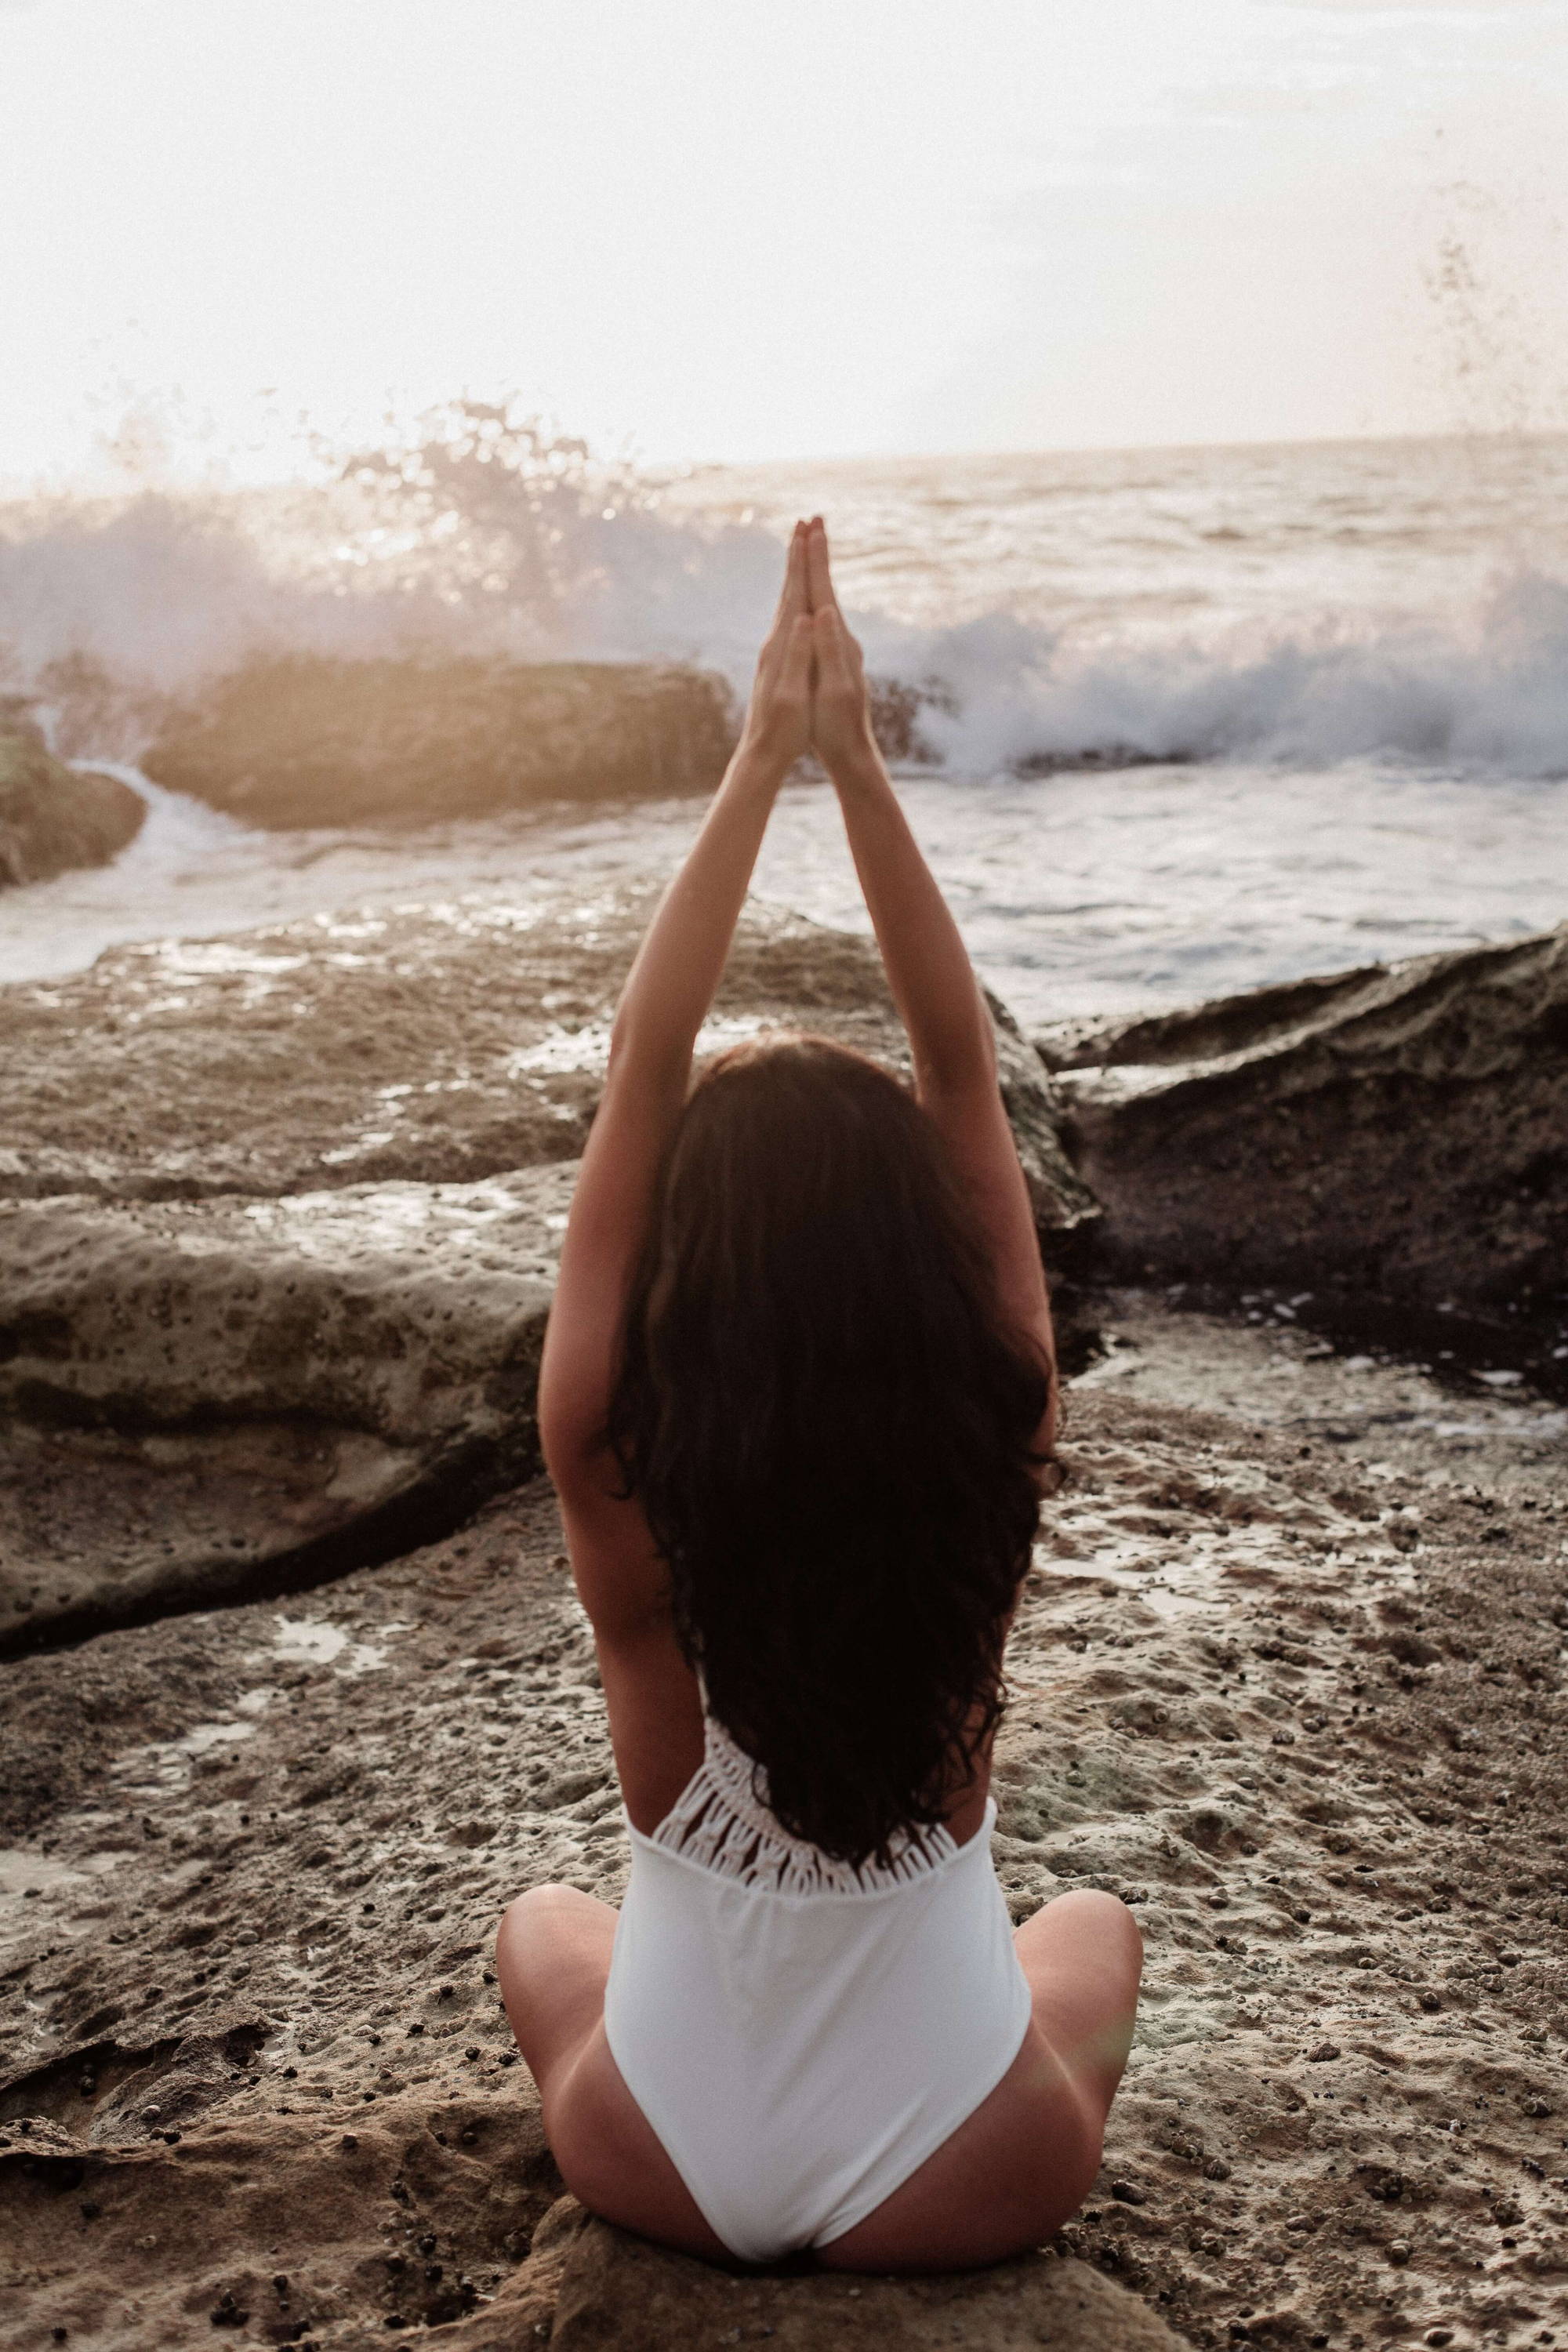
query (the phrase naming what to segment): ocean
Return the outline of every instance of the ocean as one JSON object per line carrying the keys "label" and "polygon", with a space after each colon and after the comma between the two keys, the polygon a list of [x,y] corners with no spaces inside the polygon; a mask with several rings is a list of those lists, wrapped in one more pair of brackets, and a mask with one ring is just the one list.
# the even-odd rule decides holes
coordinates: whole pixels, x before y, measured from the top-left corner
{"label": "ocean", "polygon": [[[73,753],[136,778],[137,697],[181,690],[260,646],[381,651],[418,644],[699,661],[742,685],[775,585],[778,541],[795,512],[823,510],[872,668],[920,697],[919,756],[899,769],[904,801],[983,972],[1025,1022],[1174,1005],[1314,972],[1530,933],[1568,916],[1568,438],[1373,442],[593,473],[546,454],[511,470],[477,432],[433,490],[399,455],[390,520],[384,479],[260,492],[140,490],[111,499],[18,503],[0,512],[0,687],[35,690]],[[315,911],[468,896],[520,900],[670,868],[698,822],[691,802],[595,803],[405,832],[257,833],[148,785],[149,821],[119,862],[0,898],[0,980],[79,971],[116,940],[225,932]],[[755,887],[835,923],[865,923],[829,788],[799,780],[781,795]]]}

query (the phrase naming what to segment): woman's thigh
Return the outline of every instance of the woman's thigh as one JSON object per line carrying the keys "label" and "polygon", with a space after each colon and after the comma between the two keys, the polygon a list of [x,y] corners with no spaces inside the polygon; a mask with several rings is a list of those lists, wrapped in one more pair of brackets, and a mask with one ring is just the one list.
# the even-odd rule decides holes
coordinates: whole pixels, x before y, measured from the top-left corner
{"label": "woman's thigh", "polygon": [[725,2259],[727,2251],[707,2223],[618,2072],[603,2030],[603,2008],[617,1915],[613,1908],[571,1887],[545,1885],[517,1898],[503,1916],[497,1945],[497,1975],[513,2033],[539,2088],[546,2134],[566,2186],[591,2210],[614,2221],[689,2252]]}
{"label": "woman's thigh", "polygon": [[1099,2167],[1099,2145],[1091,2117],[1034,2023],[1004,2079],[927,2160],[866,2219],[816,2251],[826,2268],[882,2272],[963,2268],[996,2261],[1043,2242],[1080,2203]]}
{"label": "woman's thigh", "polygon": [[1000,2259],[1043,2242],[1078,2209],[1099,2170],[1104,2124],[1130,2045],[1142,1953],[1132,1916],[1114,1897],[1085,1891],[1058,1898],[1017,1931],[1015,1941],[1034,1999],[1031,2027],[1007,2075],[942,2146],[868,2217],[818,2252],[826,2267],[879,2271],[962,2267]]}

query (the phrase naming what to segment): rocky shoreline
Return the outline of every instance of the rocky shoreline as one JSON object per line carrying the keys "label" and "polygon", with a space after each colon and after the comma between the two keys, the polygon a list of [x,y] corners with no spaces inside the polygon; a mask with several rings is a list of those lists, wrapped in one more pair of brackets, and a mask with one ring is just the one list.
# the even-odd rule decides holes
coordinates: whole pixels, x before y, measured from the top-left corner
{"label": "rocky shoreline", "polygon": [[[591,1651],[534,1443],[531,1397],[559,1235],[617,988],[648,903],[637,889],[580,903],[400,909],[114,953],[75,980],[0,990],[0,1686],[1,2175],[16,2342],[155,2349],[210,2332],[353,2352],[405,2326],[468,2348],[726,2341],[1111,2347],[1548,2343],[1568,2277],[1568,2053],[1563,2045],[1568,1475],[1547,1336],[1563,1262],[1555,1163],[1564,938],[1332,981],[1107,1035],[1046,1038],[1046,1066],[996,1008],[1004,1083],[1071,1343],[1064,1494],[1049,1506],[1009,1658],[1013,1694],[998,1755],[999,1868],[1018,1916],[1066,1883],[1106,1884],[1137,1905],[1149,1945],[1149,1993],[1100,2186],[1051,2250],[977,2277],[917,2284],[727,2274],[636,2246],[563,2200],[488,1972],[493,1922],[511,1893],[550,1874],[616,1898],[626,1859]],[[709,1042],[794,1022],[900,1062],[902,1040],[868,944],[761,908],[743,927]],[[1314,1333],[1303,1264],[1327,1295],[1383,1284],[1393,1307],[1509,1338],[1509,1283],[1531,1266],[1539,1365],[1339,1345]],[[1440,1227],[1464,1183],[1509,1201],[1507,1220]],[[1323,1192],[1339,1169],[1356,1178],[1338,1224]]]}
{"label": "rocky shoreline", "polygon": [[[1384,1413],[1302,1437],[1360,1377],[1336,1363],[1311,1368],[1321,1413],[1261,1422],[1165,1401],[1184,1387],[1281,1396],[1268,1337],[1128,1301],[1136,1339],[1068,1395],[1069,1484],[1047,1527],[1019,1620],[998,1769],[1001,1874],[1019,1916],[1065,1884],[1106,1884],[1135,1902],[1149,1945],[1148,1998],[1100,2187],[1044,2264],[950,2283],[942,2315],[973,2344],[1014,2347],[1054,2315],[1059,2344],[1200,2343],[1409,2345],[1436,2326],[1464,2346],[1548,2326],[1568,2275],[1562,1686],[1568,1512],[1560,1429],[1509,1427],[1479,1443],[1410,1429],[1391,1460]],[[5,1668],[7,1989],[0,2120],[22,2344],[68,2338],[159,2352],[224,2309],[249,2314],[247,2339],[366,2347],[394,2317],[458,2345],[520,2347],[581,2297],[603,2344],[651,2346],[647,2277],[594,2232],[564,2282],[552,2252],[569,2223],[487,1970],[495,1916],[518,1886],[553,1874],[615,1899],[626,1854],[587,1631],[572,1595],[549,1488],[538,1481],[489,1503],[457,1535],[295,1601],[249,1604],[100,1636]],[[665,2311],[755,2313],[794,2342],[837,2347],[845,2285],[788,2278],[747,2288],[657,2256]],[[888,2342],[934,2343],[913,2289],[868,2286]],[[1105,2280],[1142,2307],[1089,2301],[1071,2327],[1049,2301]]]}

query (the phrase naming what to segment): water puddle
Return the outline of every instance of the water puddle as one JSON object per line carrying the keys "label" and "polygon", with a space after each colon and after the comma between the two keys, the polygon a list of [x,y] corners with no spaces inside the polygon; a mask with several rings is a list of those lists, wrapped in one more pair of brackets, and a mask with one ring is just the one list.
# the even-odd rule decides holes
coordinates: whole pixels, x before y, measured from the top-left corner
{"label": "water puddle", "polygon": [[127,1797],[157,1796],[184,1788],[190,1780],[195,1761],[225,1747],[232,1748],[255,1735],[257,1724],[237,1718],[197,1724],[175,1741],[153,1744],[129,1751],[113,1761],[109,1771]]}
{"label": "water puddle", "polygon": [[1151,1568],[1116,1559],[1098,1550],[1090,1560],[1070,1565],[1047,1550],[1037,1548],[1033,1557],[1034,1593],[1042,1598],[1074,1592],[1083,1597],[1110,1597],[1115,1591],[1131,1594],[1155,1615],[1171,1621],[1213,1604],[1217,1597],[1212,1577],[1192,1582],[1173,1580],[1170,1567]]}
{"label": "water puddle", "polygon": [[[339,1675],[352,1677],[386,1666],[389,1654],[380,1643],[354,1639],[346,1630],[328,1620],[284,1617],[278,1620],[270,1653],[254,1654],[258,1661],[268,1655],[287,1662],[317,1664],[331,1664]],[[389,1634],[403,1629],[399,1622],[384,1629]],[[250,1694],[253,1700],[262,1697],[260,1694]]]}
{"label": "water puddle", "polygon": [[123,1856],[114,1852],[92,1852],[68,1864],[34,1849],[0,1849],[0,1897],[40,1897],[78,1887],[117,1868]]}
{"label": "water puddle", "polygon": [[[609,1055],[610,1024],[600,1020],[574,1028],[559,1026],[541,1041],[507,1057],[506,1075],[514,1077],[531,1072],[556,1073],[601,1070]],[[716,1054],[757,1036],[767,1024],[761,1016],[738,1015],[715,1018],[704,1023],[694,1043],[694,1055],[699,1058]]]}

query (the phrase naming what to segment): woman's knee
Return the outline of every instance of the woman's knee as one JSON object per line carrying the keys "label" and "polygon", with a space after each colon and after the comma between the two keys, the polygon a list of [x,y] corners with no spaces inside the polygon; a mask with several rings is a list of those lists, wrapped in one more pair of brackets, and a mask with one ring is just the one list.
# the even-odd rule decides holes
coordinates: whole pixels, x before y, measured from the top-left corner
{"label": "woman's knee", "polygon": [[526,1891],[506,1908],[497,1935],[497,1974],[504,2005],[520,2046],[542,2089],[544,2074],[582,2040],[600,2017],[616,1916],[614,1909],[574,1887],[547,1884]]}
{"label": "woman's knee", "polygon": [[552,1881],[528,1889],[514,1898],[503,1913],[498,1932],[498,1943],[516,1944],[535,1938],[594,1933],[607,1919],[613,1923],[615,1914],[612,1907],[577,1887]]}
{"label": "woman's knee", "polygon": [[1143,1954],[1142,1937],[1131,1909],[1116,1895],[1100,1889],[1070,1889],[1052,1899],[1025,1923],[1019,1933],[1020,1944],[1069,1950],[1129,1976],[1135,1985],[1141,1973]]}
{"label": "woman's knee", "polygon": [[547,1883],[529,1888],[515,1897],[503,1913],[498,1933],[498,1942],[513,1943],[542,1929],[550,1930],[556,1923],[570,1916],[574,1907],[593,1900],[576,1888],[556,1883]]}
{"label": "woman's knee", "polygon": [[1099,2122],[1102,2123],[1126,2064],[1132,2039],[1142,1960],[1142,1937],[1130,1909],[1115,1896],[1095,1889],[1068,1891],[1045,1907],[1017,1931],[1017,1951],[1030,1986],[1037,2025],[1076,2086],[1087,2094]]}
{"label": "woman's knee", "polygon": [[496,1964],[502,1992],[510,2009],[530,1981],[542,1972],[556,1975],[563,1962],[569,1967],[578,1955],[595,1954],[613,1937],[615,1913],[576,1887],[551,1883],[531,1888],[512,1900],[503,1914],[497,1933]]}
{"label": "woman's knee", "polygon": [[1070,1887],[1052,1898],[1037,1916],[1063,1920],[1071,1919],[1101,1935],[1139,1937],[1134,1915],[1123,1899],[1101,1888]]}

